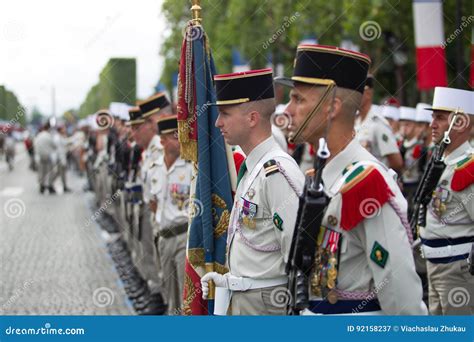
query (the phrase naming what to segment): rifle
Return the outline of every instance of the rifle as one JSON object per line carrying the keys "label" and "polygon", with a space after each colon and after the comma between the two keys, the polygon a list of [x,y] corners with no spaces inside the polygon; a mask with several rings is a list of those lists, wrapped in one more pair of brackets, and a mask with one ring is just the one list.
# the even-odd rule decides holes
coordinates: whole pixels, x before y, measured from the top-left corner
{"label": "rifle", "polygon": [[[444,137],[436,146],[421,179],[414,196],[414,208],[412,216],[410,219],[410,225],[414,237],[418,237],[419,233],[419,227],[425,227],[426,223],[426,219],[427,207],[432,198],[432,194],[442,175],[446,166],[444,162],[444,151],[451,141],[449,135],[456,121],[459,112],[456,110],[451,120],[448,130],[444,133]],[[419,245],[419,239],[416,239],[414,246]]]}
{"label": "rifle", "polygon": [[316,250],[316,243],[325,211],[330,201],[329,197],[325,194],[321,177],[326,161],[330,154],[327,148],[325,139],[321,138],[319,142],[319,147],[317,155],[314,162],[315,172],[312,177],[307,177],[302,195],[299,198],[299,205],[295,229],[293,234],[288,263],[285,270],[289,277],[289,290],[291,294],[288,309],[288,314],[298,315],[300,311],[309,307],[309,280],[313,267]]}

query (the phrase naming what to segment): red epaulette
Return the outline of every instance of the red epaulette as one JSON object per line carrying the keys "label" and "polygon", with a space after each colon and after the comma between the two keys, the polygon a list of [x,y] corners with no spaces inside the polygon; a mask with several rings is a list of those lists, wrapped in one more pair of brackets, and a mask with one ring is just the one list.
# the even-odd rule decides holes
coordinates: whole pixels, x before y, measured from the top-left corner
{"label": "red epaulette", "polygon": [[369,165],[364,166],[360,166],[353,170],[347,171],[351,173],[347,177],[340,191],[342,197],[341,220],[341,227],[345,230],[350,231],[366,218],[370,218],[376,216],[385,203],[394,195],[379,170],[375,166]]}
{"label": "red epaulette", "polygon": [[414,147],[412,155],[414,159],[419,159],[421,157],[423,145],[419,144],[418,144]]}
{"label": "red epaulette", "polygon": [[465,189],[469,186],[474,183],[474,155],[471,155],[457,163],[453,176],[451,183],[452,190],[457,192]]}

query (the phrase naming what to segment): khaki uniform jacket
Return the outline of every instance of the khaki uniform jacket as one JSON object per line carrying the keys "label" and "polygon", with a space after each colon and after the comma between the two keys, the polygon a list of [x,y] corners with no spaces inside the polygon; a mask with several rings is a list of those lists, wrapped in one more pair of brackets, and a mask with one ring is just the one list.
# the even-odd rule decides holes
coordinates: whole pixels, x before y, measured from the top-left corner
{"label": "khaki uniform jacket", "polygon": [[[420,279],[416,273],[414,261],[406,227],[402,223],[400,216],[404,216],[406,224],[406,201],[401,193],[393,175],[370,154],[355,138],[345,149],[328,162],[323,171],[322,178],[327,193],[331,200],[330,204],[324,216],[322,226],[330,231],[339,233],[340,247],[339,265],[335,290],[339,299],[357,299],[361,300],[371,294],[378,299],[384,314],[397,315],[420,315],[428,313],[426,307],[422,300],[422,288]],[[347,172],[355,171],[356,167],[349,169],[355,163],[364,161],[375,165],[393,194],[393,201],[398,211],[388,202],[380,207],[373,198],[366,198],[358,203],[345,203],[347,210],[359,210],[364,218],[351,230],[342,229],[341,222],[343,199],[340,189],[341,180]],[[312,300],[321,300],[320,294],[312,290]]]}
{"label": "khaki uniform jacket", "polygon": [[304,184],[304,176],[296,163],[290,156],[273,158],[280,165],[287,177],[281,172],[271,168],[262,167],[247,191],[243,193],[245,185],[253,169],[258,166],[259,162],[266,161],[265,155],[272,151],[281,150],[273,137],[269,137],[252,150],[246,159],[247,171],[241,180],[236,191],[230,222],[228,238],[228,251],[227,258],[228,266],[232,275],[257,279],[270,279],[285,276],[285,269],[295,225],[298,207],[298,196],[302,191]]}

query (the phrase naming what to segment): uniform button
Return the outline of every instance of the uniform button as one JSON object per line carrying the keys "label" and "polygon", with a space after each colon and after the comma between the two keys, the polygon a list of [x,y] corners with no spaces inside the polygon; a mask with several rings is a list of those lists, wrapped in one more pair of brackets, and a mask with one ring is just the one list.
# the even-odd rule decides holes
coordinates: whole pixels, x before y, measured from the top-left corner
{"label": "uniform button", "polygon": [[337,226],[338,222],[337,218],[335,216],[331,215],[329,215],[328,218],[328,223],[332,226]]}

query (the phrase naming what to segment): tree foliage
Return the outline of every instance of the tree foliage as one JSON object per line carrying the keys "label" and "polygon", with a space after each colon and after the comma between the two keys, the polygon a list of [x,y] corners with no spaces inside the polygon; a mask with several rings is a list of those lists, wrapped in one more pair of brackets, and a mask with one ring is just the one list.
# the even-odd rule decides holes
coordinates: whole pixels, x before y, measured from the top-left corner
{"label": "tree foliage", "polygon": [[[232,72],[232,48],[237,48],[250,63],[251,68],[261,68],[267,66],[270,58],[273,64],[282,63],[285,75],[291,75],[294,57],[297,45],[305,36],[316,36],[320,44],[340,46],[342,39],[349,39],[372,58],[371,72],[376,75],[376,101],[388,95],[396,96],[405,100],[406,104],[414,105],[420,98],[416,88],[414,26],[412,14],[412,1],[386,0],[339,0],[335,1],[321,0],[205,0],[201,1],[203,25],[209,38],[218,73]],[[162,8],[170,33],[160,51],[165,58],[165,65],[161,81],[171,89],[172,75],[177,72],[184,26],[191,17],[190,0],[165,0]],[[458,27],[455,20],[456,0],[443,2],[444,20],[446,38]],[[460,39],[464,48],[463,59],[467,66],[470,59],[471,29],[466,29],[455,39]],[[450,82],[455,76],[456,44],[453,42],[446,47]],[[472,14],[472,3],[464,0],[461,12],[466,19]],[[376,22],[374,36],[367,36],[361,33],[372,22]],[[406,55],[406,63],[398,67],[394,61],[395,51],[397,57]],[[460,75],[463,80],[463,87],[468,88],[468,67]],[[397,82],[396,73],[403,78]]]}
{"label": "tree foliage", "polygon": [[83,118],[98,111],[99,109],[108,108],[111,102],[123,102],[131,104],[135,103],[136,99],[136,60],[133,58],[111,58],[101,72],[99,78],[99,82],[90,89],[86,96],[78,111],[78,117]]}
{"label": "tree foliage", "polygon": [[14,92],[9,90],[4,86],[0,84],[0,120],[11,121],[20,125],[24,125],[26,121],[26,112],[24,107],[22,106]]}

